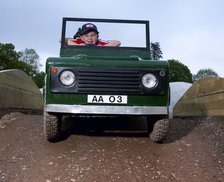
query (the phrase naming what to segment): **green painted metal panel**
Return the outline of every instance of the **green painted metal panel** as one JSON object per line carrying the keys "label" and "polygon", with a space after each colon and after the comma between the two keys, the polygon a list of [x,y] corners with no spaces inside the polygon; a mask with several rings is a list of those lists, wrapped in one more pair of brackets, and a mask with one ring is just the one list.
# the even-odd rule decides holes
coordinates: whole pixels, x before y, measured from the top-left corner
{"label": "green painted metal panel", "polygon": [[66,57],[62,58],[49,58],[47,59],[46,72],[48,72],[50,67],[52,66],[67,67],[85,67],[112,68],[122,68],[126,69],[130,68],[149,69],[163,69],[168,70],[168,62],[159,60],[158,61],[148,60],[138,60],[135,57],[131,58],[125,57],[127,58],[120,58],[118,57],[115,59],[104,57],[91,57],[87,58],[83,57]]}
{"label": "green painted metal panel", "polygon": [[60,57],[70,57],[78,55],[96,56],[112,58],[119,57],[130,57],[131,55],[135,55],[140,57],[144,59],[151,59],[150,51],[146,49],[141,48],[137,49],[129,49],[118,47],[82,47],[78,46],[74,47],[75,46],[68,46],[68,48],[62,48],[60,51]]}

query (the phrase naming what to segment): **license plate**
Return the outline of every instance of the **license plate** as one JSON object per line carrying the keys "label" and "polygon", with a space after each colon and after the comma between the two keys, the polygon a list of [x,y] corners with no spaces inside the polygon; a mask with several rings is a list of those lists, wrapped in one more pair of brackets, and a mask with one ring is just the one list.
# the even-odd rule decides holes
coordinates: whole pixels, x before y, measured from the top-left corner
{"label": "license plate", "polygon": [[123,95],[88,95],[88,99],[87,99],[88,101],[86,102],[91,103],[100,103],[115,104],[127,104],[127,96]]}

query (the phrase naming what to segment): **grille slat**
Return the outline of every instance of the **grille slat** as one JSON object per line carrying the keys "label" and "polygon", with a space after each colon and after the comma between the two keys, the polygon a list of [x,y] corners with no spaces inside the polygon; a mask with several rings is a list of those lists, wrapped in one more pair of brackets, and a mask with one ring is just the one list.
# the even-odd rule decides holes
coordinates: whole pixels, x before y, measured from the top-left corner
{"label": "grille slat", "polygon": [[84,76],[88,77],[89,75],[89,77],[93,76],[98,77],[96,76],[105,77],[112,77],[117,78],[118,77],[125,76],[131,78],[137,78],[136,75],[130,74],[122,74],[118,73],[120,74],[107,73],[103,73],[99,75],[98,76],[95,72],[94,74],[92,73],[87,73],[85,74],[80,74],[80,76]]}
{"label": "grille slat", "polygon": [[114,89],[116,88],[110,89],[112,88],[104,88],[102,93],[102,89],[100,88],[91,88],[91,91],[88,89],[83,88],[82,91],[82,92],[87,93],[94,93],[98,92],[96,93],[109,94],[115,93],[118,94],[122,94],[133,93],[131,94],[136,93],[136,89],[122,89],[123,92],[121,93],[121,89],[120,88]]}
{"label": "grille slat", "polygon": [[[124,81],[118,80],[120,81],[116,80],[111,81],[113,80],[79,80],[79,85],[90,84],[109,84],[107,83],[114,85],[137,85],[136,82],[135,80],[135,82],[131,81]],[[111,82],[108,82],[109,81]]]}
{"label": "grille slat", "polygon": [[112,89],[115,88],[119,88],[123,87],[123,89],[127,89],[130,88],[134,89],[138,89],[138,86],[126,85],[125,86],[121,85],[115,85],[115,84],[113,85],[109,84],[111,85],[107,84],[103,84],[105,85],[99,84],[80,84],[79,87],[84,88],[91,88],[89,87],[94,88],[100,88],[104,89],[105,88],[109,88],[107,89],[112,88]]}
{"label": "grille slat", "polygon": [[117,77],[118,78],[114,77],[104,77],[94,76],[90,77],[82,76],[80,77],[79,75],[79,80],[80,82],[85,81],[89,81],[93,80],[94,81],[99,81],[97,80],[102,81],[119,81],[128,82],[126,81],[134,82],[138,82],[139,80],[139,78],[131,78]]}

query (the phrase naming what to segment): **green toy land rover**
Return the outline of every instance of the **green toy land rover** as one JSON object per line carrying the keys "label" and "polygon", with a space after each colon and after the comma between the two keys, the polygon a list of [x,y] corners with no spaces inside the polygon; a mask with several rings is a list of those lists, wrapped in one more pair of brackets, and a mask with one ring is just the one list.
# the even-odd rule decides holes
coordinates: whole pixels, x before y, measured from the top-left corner
{"label": "green toy land rover", "polygon": [[[169,88],[169,66],[167,61],[156,60],[152,60],[150,52],[149,27],[149,21],[135,20],[94,19],[84,18],[63,18],[60,57],[51,57],[46,60],[46,72],[44,96],[45,105],[44,114],[44,129],[47,140],[53,142],[60,140],[62,117],[68,115],[95,117],[100,116],[137,116],[146,117],[148,125],[149,135],[152,141],[157,142],[162,142],[167,134],[168,124]],[[76,33],[76,37],[72,37],[79,28],[88,23],[97,27],[97,34],[99,31],[100,38],[108,40],[112,39],[116,39],[120,41],[121,45],[117,47],[98,45],[87,46],[83,43],[82,35]],[[68,40],[75,42],[78,38],[77,45],[72,45],[68,44]]]}

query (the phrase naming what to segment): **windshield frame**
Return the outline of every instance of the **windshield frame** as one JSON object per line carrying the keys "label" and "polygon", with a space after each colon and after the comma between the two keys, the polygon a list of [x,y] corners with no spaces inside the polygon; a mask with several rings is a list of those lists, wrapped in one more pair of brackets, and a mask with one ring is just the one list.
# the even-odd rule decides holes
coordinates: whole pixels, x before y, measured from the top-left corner
{"label": "windshield frame", "polygon": [[68,22],[86,22],[95,23],[99,22],[104,23],[115,23],[134,24],[138,24],[145,25],[145,30],[146,46],[144,47],[123,47],[125,46],[119,47],[113,47],[97,46],[93,47],[96,48],[101,48],[126,49],[135,49],[146,50],[150,51],[150,34],[149,21],[145,20],[133,20],[115,19],[105,19],[87,18],[78,18],[64,17],[62,23],[61,43],[61,49],[72,48],[77,48],[75,47],[82,48],[90,48],[86,46],[80,46],[66,45],[65,43],[66,37],[66,27]]}

